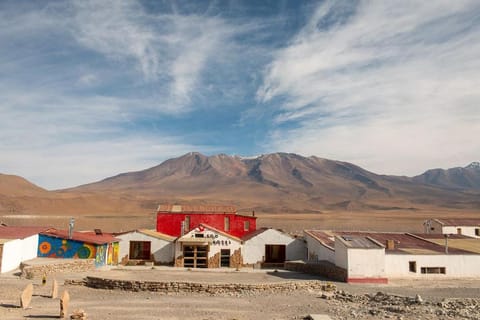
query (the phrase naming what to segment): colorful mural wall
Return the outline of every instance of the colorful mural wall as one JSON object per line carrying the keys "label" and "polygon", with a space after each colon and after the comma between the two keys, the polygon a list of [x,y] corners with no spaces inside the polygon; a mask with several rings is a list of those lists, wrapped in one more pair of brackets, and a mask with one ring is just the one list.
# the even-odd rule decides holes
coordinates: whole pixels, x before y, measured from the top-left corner
{"label": "colorful mural wall", "polygon": [[39,235],[38,257],[65,258],[70,258],[91,259],[95,259],[97,251],[95,245],[90,244],[77,241],[51,237],[43,235]]}

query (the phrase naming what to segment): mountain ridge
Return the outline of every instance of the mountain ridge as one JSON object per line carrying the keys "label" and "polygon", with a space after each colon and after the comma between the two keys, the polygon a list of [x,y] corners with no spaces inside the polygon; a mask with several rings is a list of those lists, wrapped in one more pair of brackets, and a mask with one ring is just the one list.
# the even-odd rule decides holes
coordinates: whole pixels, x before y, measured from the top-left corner
{"label": "mountain ridge", "polygon": [[[464,168],[426,170],[425,174],[411,177],[376,174],[351,163],[326,159],[315,156],[306,157],[291,153],[277,153],[265,154],[255,157],[243,157],[220,154],[209,156],[196,152],[190,152],[179,157],[166,160],[160,164],[144,170],[123,173],[81,186],[53,191],[32,188],[36,191],[13,194],[3,194],[0,188],[0,208],[16,208],[18,212],[30,212],[34,210],[45,212],[57,212],[61,208],[66,212],[75,211],[112,212],[141,211],[154,210],[159,202],[177,202],[235,204],[237,207],[275,212],[317,212],[325,210],[416,210],[437,208],[480,209],[480,183],[476,185],[477,169],[475,162]],[[469,175],[464,178],[470,184],[458,184],[463,180],[457,177],[464,173]]]}

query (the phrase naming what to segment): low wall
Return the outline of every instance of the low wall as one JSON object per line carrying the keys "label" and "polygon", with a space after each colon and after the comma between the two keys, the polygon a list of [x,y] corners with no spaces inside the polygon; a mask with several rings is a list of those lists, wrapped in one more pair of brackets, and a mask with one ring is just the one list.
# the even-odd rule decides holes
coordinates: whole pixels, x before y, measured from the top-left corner
{"label": "low wall", "polygon": [[291,271],[301,272],[311,274],[322,276],[334,280],[339,281],[346,282],[347,278],[347,272],[345,269],[338,267],[331,263],[327,261],[321,261],[313,263],[306,263],[302,261],[290,261],[285,263],[285,269]]}
{"label": "low wall", "polygon": [[[142,281],[107,279],[98,277],[89,277],[85,278],[83,282],[77,284],[83,284],[88,287],[100,289],[134,291],[150,291],[168,293],[206,293],[210,294],[241,293],[250,292],[248,293],[275,292],[287,292],[295,290],[321,290],[323,286],[321,281],[316,280],[283,282],[263,284],[233,284],[225,283],[225,284],[182,282],[164,282]],[[65,284],[71,284],[66,281]]]}
{"label": "low wall", "polygon": [[91,271],[95,270],[95,259],[73,259],[66,261],[62,261],[51,263],[29,265],[24,263],[21,264],[20,269],[23,277],[32,278],[37,277],[41,277],[45,274],[46,275],[68,272],[68,273],[77,272],[84,272]]}

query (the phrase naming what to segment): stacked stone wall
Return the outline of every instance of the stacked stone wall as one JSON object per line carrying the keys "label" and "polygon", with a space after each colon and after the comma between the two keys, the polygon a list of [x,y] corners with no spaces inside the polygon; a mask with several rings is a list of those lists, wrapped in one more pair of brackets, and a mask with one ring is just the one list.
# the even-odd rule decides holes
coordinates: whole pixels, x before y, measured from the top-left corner
{"label": "stacked stone wall", "polygon": [[[226,283],[222,284],[216,283],[173,282],[164,282],[142,281],[108,279],[97,277],[86,277],[82,283],[88,287],[102,289],[132,291],[149,291],[167,293],[204,293],[218,295],[216,294],[244,293],[248,292],[252,293],[271,292],[288,292],[294,290],[321,290],[324,285],[321,281],[314,280],[304,281],[268,283],[264,284],[232,284]],[[71,283],[66,281],[65,283]]]}
{"label": "stacked stone wall", "polygon": [[221,252],[215,254],[215,255],[208,259],[208,268],[219,268],[220,266],[220,253]]}
{"label": "stacked stone wall", "polygon": [[235,250],[233,254],[231,255],[230,260],[230,267],[235,268],[239,267],[243,265],[243,257],[241,253],[241,249],[240,248],[236,250]]}
{"label": "stacked stone wall", "polygon": [[298,261],[300,262],[285,262],[285,269],[291,271],[301,272],[311,274],[319,275],[333,280],[346,282],[347,276],[347,271],[327,261],[321,261],[314,263],[307,263]]}
{"label": "stacked stone wall", "polygon": [[48,275],[67,272],[66,273],[84,272],[91,271],[95,270],[95,259],[74,259],[69,261],[60,261],[57,263],[50,263],[39,265],[30,265],[23,263],[19,266],[23,277],[31,278],[40,277],[44,275]]}

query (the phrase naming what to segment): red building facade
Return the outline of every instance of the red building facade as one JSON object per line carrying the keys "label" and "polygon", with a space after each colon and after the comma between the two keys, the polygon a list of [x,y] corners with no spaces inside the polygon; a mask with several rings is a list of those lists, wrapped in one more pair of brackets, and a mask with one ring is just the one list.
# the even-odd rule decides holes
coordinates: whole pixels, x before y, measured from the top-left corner
{"label": "red building facade", "polygon": [[252,216],[237,215],[235,207],[229,206],[201,206],[179,205],[160,205],[157,212],[157,231],[171,236],[178,237],[184,234],[202,224],[208,225],[236,237],[240,238],[247,234],[256,230],[256,217]]}

